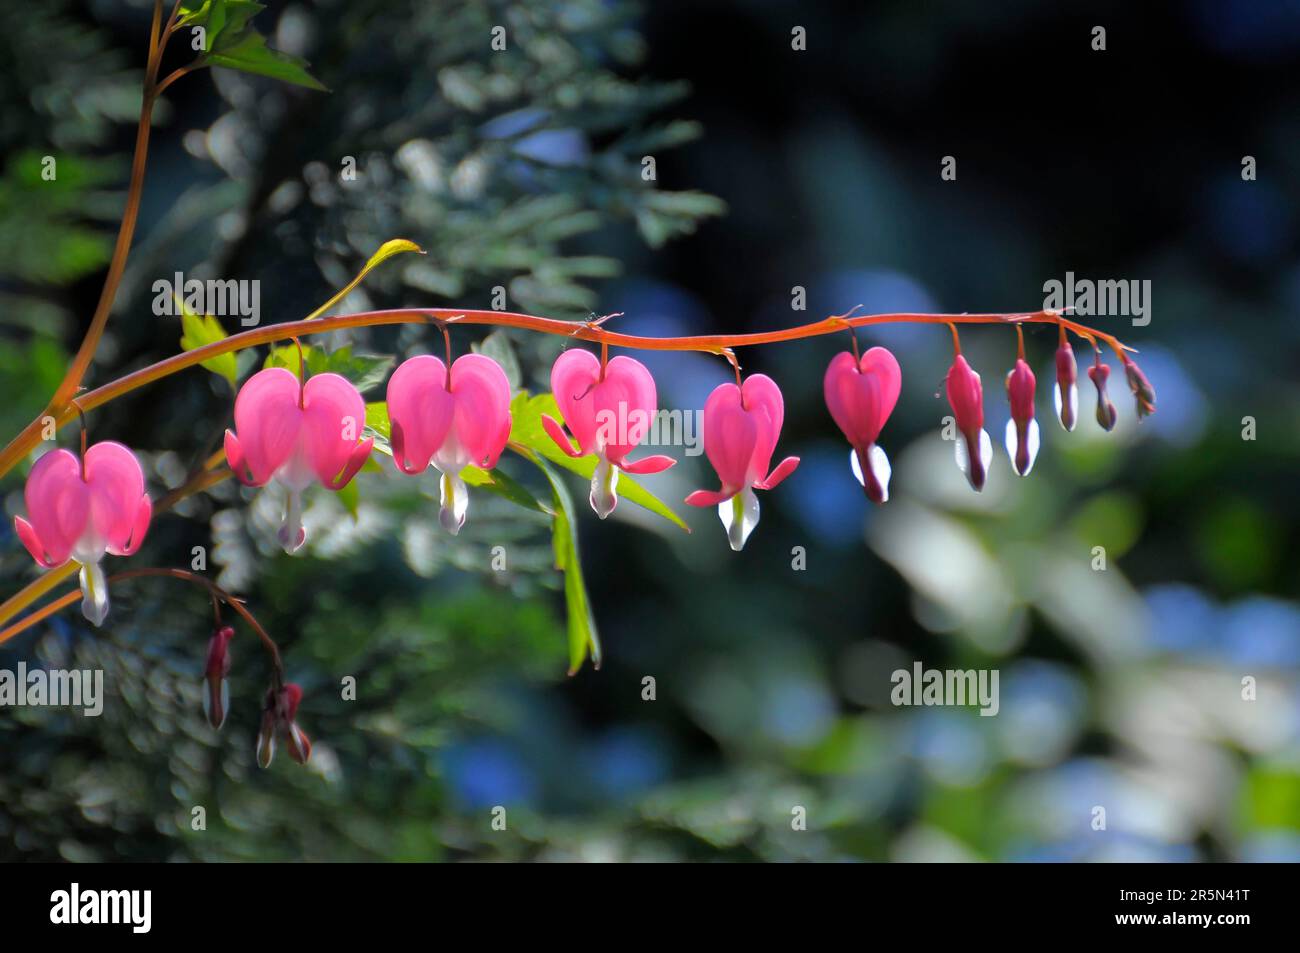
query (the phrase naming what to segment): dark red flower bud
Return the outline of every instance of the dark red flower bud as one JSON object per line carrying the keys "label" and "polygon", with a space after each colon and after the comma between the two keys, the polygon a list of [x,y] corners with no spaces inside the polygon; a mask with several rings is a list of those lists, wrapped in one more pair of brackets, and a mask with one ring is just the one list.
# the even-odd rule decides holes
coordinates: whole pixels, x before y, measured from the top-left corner
{"label": "dark red flower bud", "polygon": [[1064,429],[1072,432],[1077,422],[1077,364],[1073,350],[1068,341],[1064,341],[1056,352],[1055,359],[1057,379],[1057,385],[1054,392],[1056,412]]}
{"label": "dark red flower bud", "polygon": [[1011,416],[1005,431],[1005,445],[1016,473],[1021,476],[1027,476],[1032,468],[1040,443],[1039,428],[1034,416],[1035,376],[1024,359],[1019,357],[1013,370],[1007,375],[1006,384],[1011,411]]}
{"label": "dark red flower bud", "polygon": [[205,715],[209,723],[216,729],[220,729],[224,723],[229,707],[228,675],[231,667],[231,658],[228,647],[235,631],[229,626],[223,626],[212,635],[209,643],[204,675],[203,703]]}
{"label": "dark red flower bud", "polygon": [[1137,413],[1139,420],[1155,412],[1156,399],[1154,389],[1140,368],[1126,355],[1122,355],[1128,384],[1136,399]]}
{"label": "dark red flower bud", "polygon": [[1110,371],[1109,366],[1100,362],[1099,356],[1097,362],[1088,371],[1088,375],[1096,387],[1097,391],[1097,403],[1096,418],[1100,426],[1107,431],[1111,431],[1117,423],[1117,410],[1107,395],[1106,386]]}
{"label": "dark red flower bud", "polygon": [[311,740],[296,724],[296,715],[302,696],[302,690],[297,684],[288,683],[278,693],[272,688],[267,691],[257,743],[257,760],[260,767],[270,767],[274,756],[277,740],[285,744],[290,757],[299,764],[305,764],[311,756]]}
{"label": "dark red flower bud", "polygon": [[971,368],[961,354],[957,354],[946,378],[946,391],[960,435],[955,442],[955,455],[958,466],[966,476],[971,487],[978,491],[982,490],[992,458],[991,440],[983,427],[982,387],[980,375]]}

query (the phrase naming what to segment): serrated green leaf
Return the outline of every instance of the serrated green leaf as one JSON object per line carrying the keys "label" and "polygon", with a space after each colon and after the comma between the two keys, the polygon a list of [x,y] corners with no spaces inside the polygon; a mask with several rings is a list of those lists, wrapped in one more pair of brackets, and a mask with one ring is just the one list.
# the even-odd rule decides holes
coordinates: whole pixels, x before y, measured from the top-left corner
{"label": "serrated green leaf", "polygon": [[[338,374],[349,380],[362,394],[383,382],[394,362],[393,355],[354,354],[349,345],[332,352],[326,352],[316,347],[302,345],[302,355],[307,365],[308,376],[328,372]],[[274,346],[267,357],[263,367],[284,367],[299,376],[299,349],[295,344]]]}
{"label": "serrated green leaf", "polygon": [[[553,463],[591,480],[599,459],[593,454],[575,459],[564,454],[555,444],[542,427],[541,416],[545,414],[562,423],[563,418],[552,394],[531,395],[522,390],[513,400],[511,408],[512,420],[511,443],[527,447]],[[642,507],[671,522],[689,533],[689,527],[673,510],[626,473],[620,473],[618,479],[618,498]]]}
{"label": "serrated green leaf", "polygon": [[422,255],[426,253],[414,242],[404,239],[394,239],[386,242],[368,259],[367,263],[351,282],[304,319],[309,320],[318,318],[356,288],[370,271],[390,258],[400,254],[412,252]]}
{"label": "serrated green leaf", "polygon": [[569,655],[569,675],[575,675],[589,654],[595,668],[599,669],[601,662],[601,650],[595,622],[582,573],[573,500],[558,473],[539,456],[534,455],[529,458],[542,470],[551,485],[555,509],[553,524],[553,549],[557,568],[563,573],[566,606]]}
{"label": "serrated green leaf", "polygon": [[306,61],[267,47],[264,37],[250,29],[229,47],[219,47],[203,56],[203,60],[210,65],[265,76],[320,91],[329,91],[326,87],[309,74]]}
{"label": "serrated green leaf", "polygon": [[[392,355],[380,355],[363,353],[353,354],[349,345],[327,354],[323,367],[324,371],[338,374],[351,381],[362,394],[382,383],[396,360]],[[309,369],[313,368],[309,360]]]}
{"label": "serrated green leaf", "polygon": [[[222,340],[228,336],[215,317],[208,315],[201,316],[185,305],[181,297],[175,295],[175,301],[180,309],[183,333],[180,339],[180,346],[185,351],[190,351],[211,343]],[[234,352],[207,359],[199,363],[202,367],[228,380],[233,388],[237,385],[237,358]]]}
{"label": "serrated green leaf", "polygon": [[491,358],[501,366],[506,375],[512,393],[522,386],[522,372],[515,351],[506,332],[501,328],[489,334],[482,342],[472,345],[473,351]]}

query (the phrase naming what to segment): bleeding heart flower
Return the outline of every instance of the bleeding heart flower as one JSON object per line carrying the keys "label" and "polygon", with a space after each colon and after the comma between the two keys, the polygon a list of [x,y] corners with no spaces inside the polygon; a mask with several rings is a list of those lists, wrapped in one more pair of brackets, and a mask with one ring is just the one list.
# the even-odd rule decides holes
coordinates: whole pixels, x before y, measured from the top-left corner
{"label": "bleeding heart flower", "polygon": [[420,474],[432,463],[442,473],[440,523],[453,536],[463,527],[468,507],[468,492],[460,471],[469,464],[489,470],[494,467],[508,441],[511,427],[510,386],[504,370],[492,359],[482,354],[466,354],[454,361],[449,372],[440,358],[424,354],[409,359],[396,370],[388,385],[387,398],[394,463],[406,474]]}
{"label": "bleeding heart flower", "polygon": [[312,747],[310,739],[296,724],[296,716],[303,692],[297,684],[287,683],[278,693],[273,689],[268,689],[264,705],[256,752],[258,765],[263,768],[269,767],[272,762],[278,740],[284,743],[291,759],[300,764],[304,764],[309,760]]}
{"label": "bleeding heart flower", "polygon": [[1007,423],[1005,434],[1005,445],[1016,473],[1022,477],[1028,475],[1035,461],[1040,442],[1039,426],[1034,417],[1035,375],[1021,356],[1007,376],[1006,384],[1011,410],[1011,418]]}
{"label": "bleeding heart flower", "polygon": [[1145,375],[1135,363],[1125,353],[1121,352],[1128,384],[1136,399],[1137,415],[1139,420],[1155,412],[1156,399],[1154,389]]}
{"label": "bleeding heart flower", "polygon": [[793,472],[799,463],[799,457],[787,457],[774,469],[769,469],[783,423],[783,397],[776,383],[769,377],[760,374],[746,378],[741,386],[731,383],[719,385],[710,395],[705,405],[702,430],[705,452],[723,484],[720,491],[697,490],[685,499],[687,504],[697,506],[716,506],[733,550],[740,551],[759,520],[760,508],[754,489],[771,490]]}
{"label": "bleeding heart flower", "polygon": [[223,626],[216,631],[210,639],[204,675],[203,701],[205,716],[214,729],[220,729],[224,723],[229,707],[229,697],[228,676],[231,666],[231,659],[228,649],[229,643],[235,633],[233,627]]}
{"label": "bleeding heart flower", "polygon": [[1099,424],[1104,430],[1109,431],[1115,427],[1118,415],[1115,406],[1108,396],[1107,391],[1107,383],[1110,373],[1110,367],[1102,363],[1098,352],[1094,365],[1088,371],[1088,375],[1096,387],[1097,393],[1097,399],[1096,418]]}
{"label": "bleeding heart flower", "polygon": [[[649,474],[664,471],[677,462],[667,455],[653,455],[637,461],[627,461],[626,456],[647,434],[658,409],[655,383],[648,369],[636,359],[620,355],[610,360],[602,370],[600,360],[588,350],[572,349],[560,354],[551,371],[552,390],[569,432],[549,415],[542,415],[542,426],[560,449],[570,457],[580,457],[595,453],[600,457],[591,482],[590,503],[600,518],[605,519],[617,505],[616,485],[619,470],[633,474]],[[569,433],[578,445],[577,451],[573,448]]]}
{"label": "bleeding heart flower", "polygon": [[983,427],[982,387],[980,375],[971,368],[961,354],[957,355],[946,377],[946,390],[960,436],[955,442],[955,455],[958,466],[966,476],[972,488],[978,491],[982,490],[992,458],[991,440]]}
{"label": "bleeding heart flower", "polygon": [[83,460],[64,448],[43,455],[33,466],[25,487],[25,501],[30,521],[15,516],[15,531],[38,564],[49,569],[72,558],[79,563],[83,614],[98,627],[110,611],[107,583],[99,562],[105,554],[130,555],[137,551],[148,530],[152,513],[151,501],[144,492],[144,474],[135,455],[126,446],[112,441],[97,443],[85,451]]}
{"label": "bleeding heart flower", "polygon": [[1065,431],[1073,431],[1077,421],[1077,365],[1073,349],[1062,333],[1062,341],[1056,352],[1055,359],[1057,378],[1057,385],[1054,391],[1055,410]]}
{"label": "bleeding heart flower", "polygon": [[344,377],[328,372],[311,377],[304,386],[289,369],[278,367],[260,370],[243,385],[236,400],[234,412],[236,431],[225,431],[225,453],[235,477],[248,486],[261,486],[274,479],[288,490],[288,500],[279,538],[287,553],[297,550],[306,539],[302,523],[302,492],[316,481],[334,491],[342,489],[361,468],[373,447],[373,438],[361,438],[365,416],[364,401],[355,387]]}
{"label": "bleeding heart flower", "polygon": [[897,402],[901,388],[901,369],[891,352],[882,347],[874,347],[861,356],[860,361],[848,352],[840,352],[831,360],[824,377],[824,397],[832,417],[851,444],[850,466],[869,499],[876,503],[887,502],[891,468],[884,450],[875,443]]}

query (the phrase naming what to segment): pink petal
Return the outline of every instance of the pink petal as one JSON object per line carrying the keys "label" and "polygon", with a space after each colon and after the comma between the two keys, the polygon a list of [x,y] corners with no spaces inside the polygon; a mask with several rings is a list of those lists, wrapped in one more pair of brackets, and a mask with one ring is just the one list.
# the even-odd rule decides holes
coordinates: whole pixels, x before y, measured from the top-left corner
{"label": "pink petal", "polygon": [[946,391],[958,429],[967,435],[979,431],[983,426],[982,386],[979,374],[972,370],[963,356],[959,354],[955,358],[946,376]]}
{"label": "pink petal", "polygon": [[148,527],[151,508],[145,508],[141,527],[141,499],[145,500],[143,471],[134,453],[122,444],[110,441],[94,444],[85,454],[86,482],[90,490],[92,523],[96,539],[103,541],[106,550],[116,555],[137,550]]}
{"label": "pink petal", "polygon": [[771,458],[777,444],[783,423],[784,408],[782,395],[776,383],[767,375],[758,374],[747,378],[743,382],[744,410],[757,424],[757,435],[747,473],[746,484],[753,484],[763,479],[769,472]]}
{"label": "pink petal", "polygon": [[106,551],[114,555],[129,556],[137,552],[145,537],[151,521],[152,513],[152,504],[149,496],[143,495],[137,505],[131,530],[128,536],[120,545],[115,542],[111,541]]}
{"label": "pink petal", "polygon": [[354,456],[362,439],[365,417],[364,401],[353,384],[338,374],[324,373],[309,378],[304,391],[304,409],[302,413],[303,439],[306,459],[322,484],[339,487],[335,482],[342,472],[354,462]]}
{"label": "pink petal", "polygon": [[81,462],[75,455],[65,449],[57,449],[42,456],[34,465],[25,486],[25,502],[30,522],[32,542],[38,541],[50,561],[45,565],[56,565],[66,561],[88,527],[91,510],[89,486],[81,480]]}
{"label": "pink petal", "polygon": [[661,472],[670,468],[676,464],[675,459],[665,455],[653,455],[637,461],[622,461],[619,465],[621,469],[628,473],[635,474],[651,474]]}
{"label": "pink petal", "polygon": [[38,564],[46,568],[51,568],[67,560],[67,553],[62,554],[62,558],[57,558],[58,553],[51,556],[37,534],[36,530],[25,520],[21,517],[14,517],[14,524],[17,535]]}
{"label": "pink petal", "polygon": [[706,455],[718,474],[724,487],[739,487],[747,484],[746,477],[758,437],[758,426],[748,413],[741,407],[741,389],[732,383],[724,383],[715,388],[707,400],[704,409],[702,433]]}
{"label": "pink petal", "polygon": [[729,490],[725,489],[718,491],[698,490],[691,493],[684,502],[689,505],[700,507],[711,507],[716,506],[734,496],[738,490]]}
{"label": "pink petal", "polygon": [[387,387],[388,412],[392,423],[392,438],[395,464],[406,473],[423,473],[436,451],[442,446],[452,425],[454,413],[454,399],[446,389],[446,365],[439,359],[430,355],[420,355],[407,360],[394,373]]}
{"label": "pink petal", "polygon": [[569,349],[562,353],[554,363],[551,373],[551,388],[565,423],[579,445],[580,455],[591,453],[595,449],[596,421],[596,407],[591,395],[600,374],[600,361],[593,353],[581,349]]}
{"label": "pink petal", "polygon": [[510,390],[508,378],[498,363],[485,355],[470,353],[457,358],[452,367],[452,394],[454,401],[453,431],[455,435],[458,452],[455,459],[446,460],[449,470],[459,471],[461,465],[470,464],[486,469],[494,467],[505,446],[510,431]]}
{"label": "pink petal", "polygon": [[773,489],[778,485],[796,469],[800,461],[799,457],[792,456],[785,458],[763,481],[754,483],[756,488],[767,490]]}
{"label": "pink petal", "polygon": [[630,357],[620,355],[609,361],[606,367],[604,379],[594,386],[592,394],[596,417],[596,449],[602,450],[610,461],[617,464],[646,436],[657,410],[657,393],[652,375],[642,363]]}
{"label": "pink petal", "polygon": [[580,449],[574,449],[571,439],[562,426],[548,415],[542,414],[541,419],[543,428],[559,448],[567,455],[574,458],[585,456]]}
{"label": "pink petal", "polygon": [[224,448],[226,457],[233,474],[238,481],[247,486],[261,486],[249,469],[245,457],[242,446],[234,432],[226,429],[224,439]]}
{"label": "pink petal", "polygon": [[367,437],[355,447],[340,473],[333,480],[322,480],[323,485],[332,490],[337,491],[343,489],[361,469],[372,451],[374,442],[372,437]]}
{"label": "pink petal", "polygon": [[901,388],[901,369],[890,351],[879,346],[868,350],[857,365],[849,352],[841,352],[832,360],[824,377],[824,396],[832,417],[851,444],[862,447],[875,442],[896,404]]}
{"label": "pink petal", "polygon": [[258,486],[266,483],[297,449],[303,414],[299,407],[300,380],[286,368],[266,368],[253,376],[241,387],[234,409],[237,454],[240,464],[236,471],[241,474],[246,466],[250,478],[244,482]]}

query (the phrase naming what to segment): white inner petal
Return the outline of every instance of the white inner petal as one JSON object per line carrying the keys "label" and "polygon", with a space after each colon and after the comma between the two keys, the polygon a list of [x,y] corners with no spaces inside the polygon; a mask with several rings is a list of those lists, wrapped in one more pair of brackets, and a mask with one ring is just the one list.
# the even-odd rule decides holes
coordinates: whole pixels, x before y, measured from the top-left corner
{"label": "white inner petal", "polygon": [[[1067,430],[1072,431],[1077,421],[1077,400],[1078,390],[1077,385],[1072,383],[1069,387],[1067,393],[1071,423]],[[1058,420],[1062,417],[1062,400],[1061,389],[1059,384],[1052,389],[1054,398],[1055,410]]]}
{"label": "white inner petal", "polygon": [[82,609],[84,616],[97,627],[102,625],[109,611],[110,605],[107,581],[98,560],[82,564],[79,576],[81,590],[83,594]]}
{"label": "white inner petal", "polygon": [[589,500],[593,509],[601,519],[605,519],[617,506],[617,498],[616,490],[618,479],[618,469],[612,466],[602,454],[592,477]]}
{"label": "white inner petal", "polygon": [[727,532],[729,542],[733,551],[741,551],[750,535],[758,523],[760,514],[759,500],[751,488],[747,487],[739,493],[718,505],[719,516]]}
{"label": "white inner petal", "polygon": [[457,471],[456,473],[443,473],[440,481],[441,495],[440,523],[445,530],[453,535],[457,534],[464,524],[468,507],[468,493],[466,484]]}

